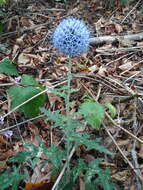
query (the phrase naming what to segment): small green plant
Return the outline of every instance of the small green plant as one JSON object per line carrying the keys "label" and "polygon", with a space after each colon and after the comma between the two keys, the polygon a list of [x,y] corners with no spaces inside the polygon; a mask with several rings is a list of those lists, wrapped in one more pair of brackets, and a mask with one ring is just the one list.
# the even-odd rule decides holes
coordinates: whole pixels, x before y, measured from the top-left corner
{"label": "small green plant", "polygon": [[[10,188],[13,190],[18,190],[18,187],[21,182],[30,178],[30,174],[28,170],[29,169],[25,169],[30,166],[32,170],[34,170],[37,164],[40,159],[42,154],[45,154],[43,155],[47,156],[47,160],[45,159],[42,164],[44,165],[50,163],[52,163],[51,175],[53,175],[57,173],[58,171],[63,165],[62,161],[65,156],[64,153],[64,151],[62,152],[59,151],[59,147],[54,145],[49,148],[46,147],[42,140],[38,137],[37,138],[38,143],[39,141],[39,146],[37,146],[31,143],[24,143],[23,145],[25,148],[25,150],[19,152],[8,160],[9,164],[11,163],[13,166],[12,168],[8,168],[1,174],[0,175],[0,189],[3,190]],[[22,169],[25,168],[24,170]],[[10,175],[10,179],[9,177]]]}
{"label": "small green plant", "polygon": [[12,190],[18,190],[18,187],[21,181],[25,179],[27,176],[27,174],[23,174],[21,173],[19,168],[15,166],[12,166],[12,168],[8,168],[6,171],[1,174],[0,175],[0,189],[3,190],[7,189],[9,186],[11,189]]}
{"label": "small green plant", "polygon": [[[68,158],[69,154],[73,147],[77,148],[81,145],[85,146],[87,151],[91,150],[95,150],[101,153],[107,154],[111,155],[112,153],[105,148],[102,144],[101,138],[94,139],[92,136],[87,134],[83,132],[78,134],[76,131],[78,127],[82,128],[86,121],[92,127],[99,130],[102,122],[104,118],[104,110],[103,106],[94,102],[95,101],[87,100],[81,104],[79,110],[75,113],[69,113],[68,115],[64,115],[60,113],[60,109],[55,112],[41,108],[41,112],[47,115],[47,121],[52,123],[51,127],[57,127],[63,131],[64,140],[65,144],[65,151],[68,154],[65,154],[67,162],[68,162]],[[79,177],[83,172],[84,174],[85,182],[85,186],[86,190],[95,189],[99,190],[101,187],[105,190],[114,190],[116,189],[112,183],[110,177],[110,173],[108,169],[101,169],[99,165],[102,159],[97,158],[92,162],[90,164],[86,164],[85,160],[79,158],[78,162],[76,166],[69,162],[67,169],[64,174],[57,189],[66,189],[70,190],[76,185]],[[63,89],[67,89],[62,87],[61,93],[59,93],[60,89],[57,90],[58,94],[60,94],[64,97],[66,103],[66,96],[65,98],[66,91],[63,92]],[[79,121],[75,119],[79,115],[83,115],[83,121]],[[70,101],[69,104],[73,104]]]}
{"label": "small green plant", "polygon": [[[7,181],[1,185],[1,189],[4,190],[9,187],[13,187],[13,190],[17,190],[19,185],[21,181],[30,177],[30,174],[26,170],[26,175],[22,168],[30,164],[33,171],[41,157],[42,153],[47,156],[47,160],[43,160],[42,166],[50,162],[52,165],[51,176],[57,176],[59,172],[64,166],[63,160],[67,160],[65,161],[68,162],[67,167],[58,185],[58,189],[66,189],[71,190],[74,186],[76,187],[79,178],[81,174],[84,174],[85,186],[85,190],[95,189],[100,190],[101,187],[105,190],[115,190],[115,188],[111,181],[109,169],[105,169],[100,168],[100,163],[103,159],[97,158],[90,163],[88,165],[83,158],[79,158],[76,165],[69,161],[69,155],[74,146],[76,150],[80,145],[84,146],[86,151],[96,150],[98,152],[110,155],[114,154],[105,148],[102,144],[101,138],[95,138],[91,135],[89,135],[84,132],[81,133],[76,131],[78,128],[82,128],[86,122],[92,127],[99,130],[101,128],[101,124],[104,118],[104,109],[102,105],[98,104],[91,100],[87,100],[81,104],[78,111],[74,113],[70,113],[70,109],[67,115],[63,114],[60,110],[55,111],[47,110],[44,108],[40,108],[41,112],[47,116],[47,121],[51,123],[51,128],[59,128],[63,133],[64,148],[61,149],[60,146],[52,145],[50,147],[46,147],[43,141],[38,137],[39,147],[31,143],[24,143],[25,150],[17,153],[16,155],[9,159],[8,163],[16,164],[17,167],[13,168],[9,171],[8,169],[0,175],[0,179],[4,182],[4,178],[8,175],[8,172],[11,172],[11,180]],[[67,102],[67,96],[73,92],[78,91],[71,88],[69,92],[69,86],[65,86],[58,89],[54,89],[53,92],[58,95],[65,99],[65,102]],[[38,85],[34,79],[29,76],[24,75],[22,78],[21,84],[26,85],[32,84],[34,86]],[[84,116],[82,122],[76,119],[80,115]],[[69,102],[69,108],[72,103],[73,102]]]}
{"label": "small green plant", "polygon": [[102,159],[98,158],[87,164],[84,159],[79,159],[77,165],[75,166],[73,166],[73,168],[70,172],[70,182],[66,184],[65,185],[66,176],[63,176],[63,178],[61,183],[59,189],[72,189],[77,183],[78,178],[82,175],[85,186],[84,190],[101,190],[99,189],[108,190],[116,190],[115,186],[114,185],[111,180],[110,175],[109,169],[103,169],[99,166]]}
{"label": "small green plant", "polygon": [[[31,143],[24,143],[25,150],[17,153],[16,155],[10,158],[8,162],[18,166],[12,169],[11,170],[11,180],[7,180],[4,184],[2,182],[1,189],[5,190],[5,188],[11,187],[15,190],[17,190],[19,185],[22,180],[31,177],[27,170],[26,174],[22,172],[22,168],[30,164],[31,168],[34,170],[38,162],[41,158],[42,153],[47,156],[47,160],[43,160],[43,163],[40,164],[43,165],[50,163],[52,164],[51,176],[57,176],[59,172],[64,166],[63,159],[68,161],[67,157],[70,155],[66,153],[69,153],[74,146],[76,150],[80,145],[85,146],[86,151],[95,150],[98,152],[110,155],[114,154],[105,148],[102,144],[101,138],[94,139],[92,136],[87,134],[83,132],[81,133],[76,131],[78,127],[82,128],[86,121],[92,124],[89,119],[90,117],[93,121],[94,114],[89,117],[88,120],[84,120],[87,118],[86,115],[83,121],[79,121],[75,119],[77,115],[81,115],[81,106],[79,110],[71,115],[64,115],[60,113],[60,109],[55,112],[41,108],[41,112],[47,115],[47,121],[52,123],[51,127],[56,128],[54,127],[61,129],[63,133],[64,141],[64,149],[61,150],[60,146],[52,145],[48,148],[42,140],[38,136],[37,138],[39,145],[37,146]],[[94,189],[99,190],[102,188],[104,190],[114,190],[116,189],[111,181],[109,169],[102,169],[100,166],[100,162],[104,159],[100,158],[97,158],[88,164],[86,162],[83,158],[78,158],[76,165],[71,162],[68,163],[68,167],[63,176],[59,184],[58,185],[58,189],[65,189],[71,190],[74,186],[76,187],[79,178],[81,174],[84,176],[85,186],[85,190],[90,190]],[[4,178],[8,175],[9,170],[8,168],[5,172],[0,175],[0,179],[4,182]],[[60,93],[63,96],[65,96],[66,90]],[[96,105],[98,106],[100,105],[93,102],[92,101],[92,105]],[[61,89],[57,89],[58,95],[60,91]],[[96,120],[94,120],[94,124],[96,127]],[[97,127],[99,124],[99,120],[97,120]],[[104,117],[100,118],[100,123],[103,118]],[[85,103],[89,103],[89,101],[82,104],[85,105]],[[65,86],[61,91],[66,88]],[[84,110],[82,107],[82,112]],[[83,115],[84,117],[84,111]]]}

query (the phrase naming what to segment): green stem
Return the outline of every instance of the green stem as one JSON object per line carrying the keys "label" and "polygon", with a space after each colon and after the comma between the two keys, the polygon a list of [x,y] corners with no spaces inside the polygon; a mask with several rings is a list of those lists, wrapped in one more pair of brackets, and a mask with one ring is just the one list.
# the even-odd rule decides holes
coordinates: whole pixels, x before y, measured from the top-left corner
{"label": "green stem", "polygon": [[[70,103],[71,87],[72,74],[71,70],[72,66],[72,62],[71,58],[69,58],[68,67],[68,73],[67,78],[68,82],[67,87],[68,87],[66,101],[66,113],[67,117],[70,116]],[[69,173],[69,157],[71,146],[71,144],[69,140],[68,135],[70,127],[70,118],[68,118],[67,123],[66,136],[67,134],[67,170]]]}
{"label": "green stem", "polygon": [[67,86],[68,88],[66,102],[66,111],[67,115],[69,115],[70,109],[70,101],[71,87],[72,73],[71,74],[72,63],[71,58],[69,58],[68,67],[68,76],[67,74],[68,80],[67,78],[68,82]]}

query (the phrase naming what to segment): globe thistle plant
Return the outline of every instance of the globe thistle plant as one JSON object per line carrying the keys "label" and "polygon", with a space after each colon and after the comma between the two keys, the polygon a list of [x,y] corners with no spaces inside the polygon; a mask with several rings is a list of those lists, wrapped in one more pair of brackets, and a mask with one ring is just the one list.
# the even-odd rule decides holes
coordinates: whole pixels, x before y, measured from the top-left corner
{"label": "globe thistle plant", "polygon": [[70,57],[72,57],[78,55],[87,51],[89,47],[90,37],[90,33],[88,28],[84,23],[83,21],[76,18],[70,17],[71,18],[64,19],[57,27],[53,35],[53,43],[54,47],[64,54]]}
{"label": "globe thistle plant", "polygon": [[[67,95],[65,99],[66,109],[66,113],[68,117],[70,114],[70,99],[71,89],[72,71],[71,73],[72,64],[71,57],[78,55],[87,51],[89,47],[90,37],[90,33],[87,26],[84,23],[84,22],[76,18],[70,17],[71,18],[64,19],[57,27],[54,32],[53,37],[53,43],[54,47],[69,58],[68,65],[67,84]],[[67,135],[67,168],[69,171],[69,158],[70,150],[72,146],[72,145]],[[69,134],[69,130],[71,125],[71,121],[69,118],[67,121],[67,128],[64,130],[67,130],[66,134]]]}

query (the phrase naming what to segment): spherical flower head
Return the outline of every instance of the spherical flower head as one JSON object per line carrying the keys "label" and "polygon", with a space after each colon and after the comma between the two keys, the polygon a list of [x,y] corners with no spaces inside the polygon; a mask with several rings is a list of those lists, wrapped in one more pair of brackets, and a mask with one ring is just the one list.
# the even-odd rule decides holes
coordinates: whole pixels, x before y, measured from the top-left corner
{"label": "spherical flower head", "polygon": [[71,18],[64,19],[57,27],[53,35],[53,41],[54,47],[58,49],[59,51],[68,56],[72,57],[85,52],[87,51],[89,47],[90,37],[90,33],[88,28],[83,21],[76,18],[70,17]]}

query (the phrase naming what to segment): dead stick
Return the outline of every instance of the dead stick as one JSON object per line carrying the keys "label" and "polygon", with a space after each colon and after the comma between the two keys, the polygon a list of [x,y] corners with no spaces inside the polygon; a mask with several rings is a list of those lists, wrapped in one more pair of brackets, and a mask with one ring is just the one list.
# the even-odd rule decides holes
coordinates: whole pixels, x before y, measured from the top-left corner
{"label": "dead stick", "polygon": [[129,96],[121,98],[122,99],[116,99],[111,102],[113,105],[114,105],[127,102],[133,99],[140,97],[140,95],[136,94]]}
{"label": "dead stick", "polygon": [[120,36],[108,36],[94,37],[90,39],[90,43],[93,44],[101,44],[107,42],[113,42],[122,40],[126,40],[124,41],[129,40],[138,41],[143,40],[143,32],[140,32],[142,33],[128,35]]}

